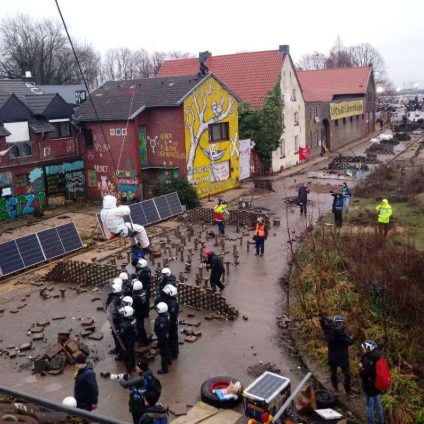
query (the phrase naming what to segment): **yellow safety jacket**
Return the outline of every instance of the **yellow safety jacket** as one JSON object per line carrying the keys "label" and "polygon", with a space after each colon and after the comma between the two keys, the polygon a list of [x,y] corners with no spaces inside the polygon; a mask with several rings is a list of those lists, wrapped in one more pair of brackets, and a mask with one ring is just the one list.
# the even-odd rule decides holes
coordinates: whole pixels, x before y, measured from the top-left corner
{"label": "yellow safety jacket", "polygon": [[378,218],[378,223],[388,224],[390,219],[390,217],[392,214],[392,208],[386,199],[382,199],[384,200],[376,207],[376,209],[379,213]]}

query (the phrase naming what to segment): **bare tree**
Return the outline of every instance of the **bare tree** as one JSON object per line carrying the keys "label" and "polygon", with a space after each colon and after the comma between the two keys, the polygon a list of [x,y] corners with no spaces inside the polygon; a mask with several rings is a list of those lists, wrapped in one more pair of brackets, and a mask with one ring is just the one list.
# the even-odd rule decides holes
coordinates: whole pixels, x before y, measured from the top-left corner
{"label": "bare tree", "polygon": [[335,44],[331,49],[329,56],[326,61],[326,68],[330,68],[349,67],[353,66],[353,64],[349,48],[344,47],[341,38],[337,37]]}
{"label": "bare tree", "polygon": [[[18,15],[17,17],[2,20],[0,27],[0,76],[10,78],[22,78],[26,71],[30,71],[38,84],[61,84],[80,83],[82,79],[76,61],[63,31],[60,23],[49,20],[35,21],[26,15]],[[95,84],[98,72],[98,56],[90,46],[78,46],[77,50],[80,56],[83,67],[89,76],[89,83]]]}
{"label": "bare tree", "polygon": [[354,66],[368,66],[372,65],[376,82],[377,83],[383,82],[387,79],[386,76],[385,63],[383,58],[377,50],[369,43],[362,43],[357,45],[356,45],[349,48],[349,51],[353,65]]}
{"label": "bare tree", "polygon": [[321,69],[325,68],[327,58],[325,54],[315,51],[310,54],[306,54],[302,56],[296,66],[297,70],[314,70]]}

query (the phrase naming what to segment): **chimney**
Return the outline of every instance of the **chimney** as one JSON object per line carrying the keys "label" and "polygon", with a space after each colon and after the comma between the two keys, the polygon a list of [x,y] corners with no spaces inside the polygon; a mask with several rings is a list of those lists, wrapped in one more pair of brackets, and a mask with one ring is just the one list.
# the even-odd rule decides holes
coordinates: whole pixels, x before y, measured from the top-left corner
{"label": "chimney", "polygon": [[279,45],[279,49],[278,50],[279,52],[288,54],[290,53],[289,50],[289,45]]}

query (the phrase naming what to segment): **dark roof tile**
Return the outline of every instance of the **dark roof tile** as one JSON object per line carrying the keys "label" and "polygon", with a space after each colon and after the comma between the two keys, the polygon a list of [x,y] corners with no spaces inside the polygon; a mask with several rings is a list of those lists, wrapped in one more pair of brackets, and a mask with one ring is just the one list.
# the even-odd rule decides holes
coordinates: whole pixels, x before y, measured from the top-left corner
{"label": "dark roof tile", "polygon": [[48,122],[38,118],[33,117],[29,119],[28,123],[30,128],[36,133],[42,133],[53,132],[55,131],[55,127]]}

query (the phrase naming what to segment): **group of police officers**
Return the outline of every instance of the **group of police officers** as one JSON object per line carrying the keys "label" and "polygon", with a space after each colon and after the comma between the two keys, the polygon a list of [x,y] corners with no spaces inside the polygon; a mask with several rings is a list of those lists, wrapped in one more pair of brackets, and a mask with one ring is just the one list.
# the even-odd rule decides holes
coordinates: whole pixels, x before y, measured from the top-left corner
{"label": "group of police officers", "polygon": [[[142,258],[135,263],[135,273],[129,277],[128,273],[123,272],[112,281],[112,291],[108,296],[106,303],[107,314],[112,327],[112,333],[115,343],[115,347],[110,353],[117,354],[116,360],[124,360],[127,373],[133,373],[135,366],[135,355],[134,350],[136,341],[143,346],[147,346],[150,340],[146,333],[145,320],[149,318],[151,289],[151,271],[146,260]],[[159,374],[166,374],[173,359],[177,359],[179,353],[178,334],[178,322],[179,306],[177,298],[178,291],[176,285],[176,279],[169,268],[162,268],[161,273],[161,279],[159,284],[156,298],[154,302],[156,311],[158,315],[154,324],[154,331],[156,335],[161,358],[161,369],[156,372]]]}

